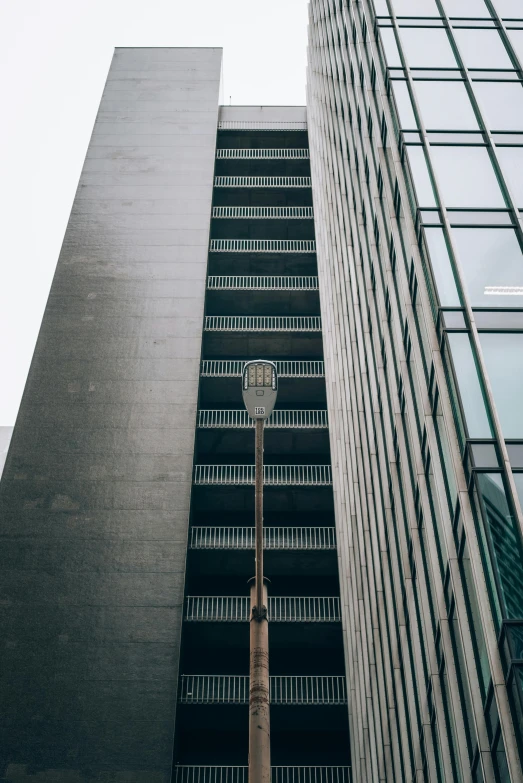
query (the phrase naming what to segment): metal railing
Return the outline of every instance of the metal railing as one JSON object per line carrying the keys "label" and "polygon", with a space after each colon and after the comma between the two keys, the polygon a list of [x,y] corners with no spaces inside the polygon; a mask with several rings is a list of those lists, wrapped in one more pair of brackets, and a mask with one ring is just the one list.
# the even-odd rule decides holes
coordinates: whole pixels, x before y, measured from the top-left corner
{"label": "metal railing", "polygon": [[[339,705],[347,704],[345,676],[272,676],[270,680],[270,704]],[[229,675],[182,675],[180,679],[180,688],[179,701],[183,704],[247,704],[249,700],[249,677]]]}
{"label": "metal railing", "polygon": [[[350,767],[271,767],[271,783],[350,783]],[[174,783],[248,783],[248,767],[234,766],[200,766],[178,765],[175,768]]]}
{"label": "metal railing", "polygon": [[247,188],[311,188],[311,178],[306,176],[215,176],[214,187]]}
{"label": "metal railing", "polygon": [[312,206],[214,206],[212,212],[212,218],[228,218],[241,219],[245,218],[260,219],[312,219],[314,216]]}
{"label": "metal railing", "polygon": [[209,248],[210,252],[249,253],[316,253],[316,245],[315,240],[281,239],[211,239]]}
{"label": "metal railing", "polygon": [[[268,596],[268,618],[270,622],[340,623],[341,619],[340,610],[340,599],[336,597],[295,597]],[[250,598],[246,596],[187,596],[186,601],[184,619],[189,622],[248,622],[250,618]]]}
{"label": "metal railing", "polygon": [[271,767],[271,783],[350,783],[350,766],[339,767]]}
{"label": "metal railing", "polygon": [[218,122],[218,130],[250,130],[287,131],[307,131],[307,121],[259,121],[237,120],[225,120]]}
{"label": "metal railing", "polygon": [[[325,486],[332,485],[332,474],[330,465],[264,465],[264,485],[271,486]],[[217,464],[203,465],[194,465],[194,485],[253,485],[255,476],[255,465],[223,465]]]}
{"label": "metal railing", "polygon": [[[263,533],[264,549],[293,550],[332,550],[336,548],[335,527],[264,527]],[[190,528],[189,549],[254,549],[254,527],[214,527],[194,526]]]}
{"label": "metal railing", "polygon": [[[275,429],[328,429],[328,415],[326,410],[289,410],[283,409],[274,411],[266,421],[265,427]],[[198,428],[206,429],[213,428],[254,428],[255,424],[253,420],[245,409],[233,410],[227,409],[211,410],[201,408],[198,412],[197,423]]]}
{"label": "metal railing", "polygon": [[207,279],[207,289],[212,290],[299,290],[313,291],[318,290],[318,276],[252,276],[230,275],[223,275],[221,276],[209,276]]}
{"label": "metal railing", "polygon": [[230,316],[222,316],[214,315],[205,317],[204,331],[225,331],[230,332],[234,331],[249,332],[321,332],[321,316],[246,316],[242,315]]}
{"label": "metal railing", "polygon": [[270,680],[270,703],[275,704],[320,704],[339,705],[347,703],[346,686],[345,676],[272,676]]}
{"label": "metal railing", "polygon": [[[321,378],[325,377],[324,361],[306,360],[275,360],[278,374],[280,378]],[[202,377],[240,377],[242,373],[246,360],[202,360],[200,373]]]}
{"label": "metal railing", "polygon": [[216,158],[219,159],[303,159],[310,159],[309,148],[261,148],[257,149],[249,148],[220,148],[216,150]]}

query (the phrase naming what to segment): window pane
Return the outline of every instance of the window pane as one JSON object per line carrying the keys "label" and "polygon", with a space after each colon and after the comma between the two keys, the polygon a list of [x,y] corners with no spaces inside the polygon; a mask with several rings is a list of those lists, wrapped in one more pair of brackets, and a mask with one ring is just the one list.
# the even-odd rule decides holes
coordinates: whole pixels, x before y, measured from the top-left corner
{"label": "window pane", "polygon": [[469,339],[468,333],[449,333],[448,337],[462,405],[465,415],[468,433],[470,438],[491,438],[491,430],[486,411],[483,396],[478,377],[476,365]]}
{"label": "window pane", "polygon": [[393,28],[382,28],[379,30],[388,67],[401,67],[401,61],[394,33]]}
{"label": "window pane", "polygon": [[508,33],[512,44],[515,50],[516,54],[520,61],[520,64],[523,59],[523,30],[509,30]]}
{"label": "window pane", "polygon": [[[523,308],[516,309],[512,308],[510,309],[503,309],[475,310],[475,319],[478,329],[487,330],[498,330],[507,331],[513,329],[523,329]],[[519,291],[515,291],[514,295],[519,295]],[[493,291],[490,295],[496,295]],[[512,303],[518,304],[518,300]]]}
{"label": "window pane", "polygon": [[455,282],[443,229],[439,228],[426,228],[425,232],[430,258],[441,306],[446,307],[460,306],[460,302]]}
{"label": "window pane", "polygon": [[423,122],[427,130],[477,130],[479,126],[465,87],[462,82],[442,81],[420,81],[416,80],[414,84]]}
{"label": "window pane", "polygon": [[431,148],[430,154],[441,190],[442,197],[447,207],[504,207],[505,203],[487,150],[480,147],[453,147],[437,146]]}
{"label": "window pane", "polygon": [[436,206],[436,203],[424,153],[423,147],[419,146],[410,146],[406,148],[407,150],[407,156],[409,161],[415,188],[417,204],[421,207],[431,207]]}
{"label": "window pane", "polygon": [[[523,468],[523,443],[517,443],[513,444],[507,444],[507,449],[509,456],[510,461],[513,467]],[[518,474],[522,482],[523,480],[523,474]],[[521,487],[523,491],[523,483]]]}
{"label": "window pane", "polygon": [[480,333],[480,339],[498,414],[501,424],[504,437],[518,439],[523,437],[523,333]]}
{"label": "window pane", "polygon": [[513,473],[513,477],[516,485],[516,488],[520,504],[523,508],[523,473]]}
{"label": "window pane", "polygon": [[445,0],[444,4],[449,17],[464,18],[490,18],[490,14],[487,9],[483,0]]}
{"label": "window pane", "polygon": [[477,660],[477,670],[480,675],[479,682],[481,688],[483,699],[487,691],[490,678],[490,668],[488,655],[481,620],[481,616],[479,608],[471,565],[469,551],[467,542],[465,541],[461,562],[464,585],[464,590],[467,608],[467,613],[472,632],[473,641]]}
{"label": "window pane", "polygon": [[471,699],[468,675],[468,670],[460,633],[460,624],[454,612],[449,618],[449,629],[451,637],[452,645],[455,657],[456,671],[458,678],[458,688],[462,710],[463,722],[469,755],[469,759],[472,760],[476,744],[476,735],[474,723],[474,716]]}
{"label": "window pane", "polygon": [[523,208],[523,147],[498,147],[496,151],[504,175],[515,199],[517,208]]}
{"label": "window pane", "polygon": [[444,29],[426,28],[409,28],[403,27],[399,30],[404,52],[410,67],[447,68],[456,68],[457,64],[447,35]]}
{"label": "window pane", "polygon": [[473,307],[523,307],[523,255],[515,233],[512,229],[503,229],[457,228],[452,231],[458,253],[460,265],[464,275],[468,294]]}
{"label": "window pane", "polygon": [[455,29],[454,34],[466,67],[481,69],[512,69],[513,67],[501,38],[496,30],[477,29]]}
{"label": "window pane", "polygon": [[474,82],[474,91],[480,103],[480,107],[483,111],[487,126],[491,130],[504,130],[519,131],[523,130],[523,87],[518,83],[496,82]]}
{"label": "window pane", "polygon": [[523,18],[523,5],[521,0],[495,0],[494,4],[499,15],[503,18],[508,18],[519,19]]}
{"label": "window pane", "polygon": [[373,0],[374,8],[377,16],[390,16],[386,0]]}
{"label": "window pane", "polygon": [[417,123],[414,114],[411,100],[407,84],[405,81],[394,80],[392,83],[395,100],[399,116],[400,126],[403,129],[417,129]]}
{"label": "window pane", "polygon": [[393,0],[393,5],[396,16],[428,17],[439,17],[440,15],[435,0]]}
{"label": "window pane", "polygon": [[509,619],[521,617],[523,612],[523,556],[519,531],[508,504],[502,477],[499,473],[484,473],[477,476],[484,512],[488,522],[489,531],[494,551],[499,581]]}

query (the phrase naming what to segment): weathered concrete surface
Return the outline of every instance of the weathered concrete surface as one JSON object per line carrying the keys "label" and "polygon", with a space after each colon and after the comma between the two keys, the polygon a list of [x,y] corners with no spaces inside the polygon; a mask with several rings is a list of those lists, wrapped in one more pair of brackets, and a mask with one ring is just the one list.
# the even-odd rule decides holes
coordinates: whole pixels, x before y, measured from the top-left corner
{"label": "weathered concrete surface", "polygon": [[171,770],[187,535],[221,67],[222,49],[144,49],[116,49],[70,218],[13,437],[0,492],[0,619],[3,631],[0,658],[0,770],[14,780],[34,779],[66,782],[90,780],[168,783]]}

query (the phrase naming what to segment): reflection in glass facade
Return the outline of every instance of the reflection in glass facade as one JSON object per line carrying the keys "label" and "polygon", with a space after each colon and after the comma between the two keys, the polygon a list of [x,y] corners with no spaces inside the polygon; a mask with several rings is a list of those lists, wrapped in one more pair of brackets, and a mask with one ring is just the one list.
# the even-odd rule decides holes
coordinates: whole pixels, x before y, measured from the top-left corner
{"label": "reflection in glass facade", "polygon": [[487,522],[486,528],[490,541],[492,558],[496,565],[496,574],[500,591],[508,619],[520,619],[523,605],[523,552],[520,535],[514,523],[514,518],[507,500],[503,479],[501,473],[486,473],[480,472],[477,478],[478,485],[485,518]]}
{"label": "reflection in glass facade", "polygon": [[458,227],[451,231],[464,280],[466,291],[472,307],[499,308],[509,308],[523,304],[523,256],[517,233],[510,227],[504,228]]}
{"label": "reflection in glass facade", "polygon": [[346,654],[352,700],[350,706],[353,779],[359,781],[522,781],[523,773],[523,231],[523,0],[310,0],[308,113],[330,416],[337,519],[344,586]]}

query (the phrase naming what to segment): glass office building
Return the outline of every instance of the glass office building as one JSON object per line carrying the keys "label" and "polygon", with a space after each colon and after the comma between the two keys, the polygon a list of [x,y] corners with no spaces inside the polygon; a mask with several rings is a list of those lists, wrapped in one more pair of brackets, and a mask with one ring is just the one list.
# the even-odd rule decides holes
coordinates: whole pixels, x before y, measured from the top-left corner
{"label": "glass office building", "polygon": [[523,4],[518,0],[383,0],[358,2],[312,0],[310,7],[308,85],[308,113],[336,509],[344,604],[353,780],[510,781],[522,780],[523,724],[523,516],[523,270],[521,212],[523,208]]}

